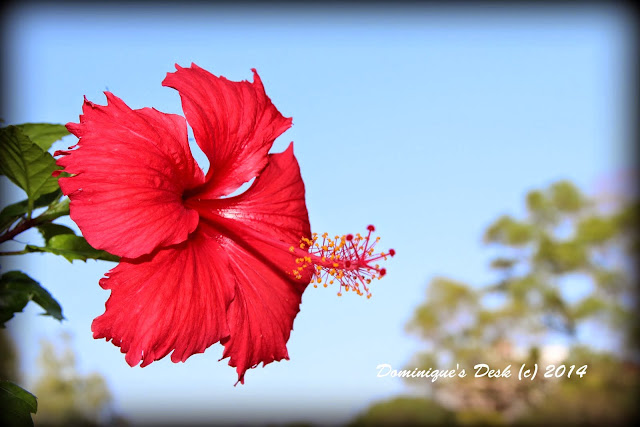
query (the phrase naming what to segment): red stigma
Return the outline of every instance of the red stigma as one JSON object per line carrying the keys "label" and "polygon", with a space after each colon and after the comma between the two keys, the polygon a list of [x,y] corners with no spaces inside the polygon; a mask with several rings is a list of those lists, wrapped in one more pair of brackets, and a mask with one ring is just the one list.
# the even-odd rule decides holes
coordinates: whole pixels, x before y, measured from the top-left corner
{"label": "red stigma", "polygon": [[367,230],[372,232],[375,231],[375,227],[372,225],[368,225],[367,228]]}
{"label": "red stigma", "polygon": [[347,234],[346,236],[346,240],[348,241],[352,241],[354,236],[351,234]]}
{"label": "red stigma", "polygon": [[396,251],[394,249],[391,249],[389,250],[389,254],[392,258],[396,253]]}

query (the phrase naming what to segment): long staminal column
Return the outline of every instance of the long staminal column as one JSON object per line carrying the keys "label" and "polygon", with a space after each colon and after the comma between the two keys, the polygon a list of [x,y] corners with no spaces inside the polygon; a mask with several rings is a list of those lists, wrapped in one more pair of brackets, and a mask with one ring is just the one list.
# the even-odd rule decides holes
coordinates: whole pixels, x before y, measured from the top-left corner
{"label": "long staminal column", "polygon": [[288,250],[297,256],[296,263],[301,264],[292,273],[299,279],[303,270],[310,268],[314,268],[312,282],[316,288],[321,284],[325,287],[332,285],[337,281],[340,287],[337,295],[342,297],[342,292],[352,291],[361,296],[366,294],[367,298],[372,297],[369,286],[373,280],[382,278],[386,273],[386,269],[380,267],[379,262],[395,255],[395,250],[391,249],[387,252],[375,253],[375,247],[381,237],[372,238],[372,233],[376,230],[372,224],[367,227],[368,232],[366,236],[349,234],[332,238],[325,232],[321,237],[314,233],[311,239],[302,238],[298,248],[291,246]]}

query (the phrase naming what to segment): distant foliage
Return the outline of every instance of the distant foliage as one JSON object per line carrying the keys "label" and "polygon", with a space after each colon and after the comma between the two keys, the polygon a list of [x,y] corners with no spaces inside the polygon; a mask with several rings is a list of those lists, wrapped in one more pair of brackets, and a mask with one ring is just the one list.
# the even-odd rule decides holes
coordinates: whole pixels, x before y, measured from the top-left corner
{"label": "distant foliage", "polygon": [[97,373],[82,375],[77,371],[75,355],[71,349],[69,337],[64,336],[64,345],[61,351],[57,351],[52,342],[43,341],[39,362],[42,372],[34,387],[35,395],[40,396],[38,410],[35,420],[37,425],[56,426],[95,426],[107,424],[111,425],[112,412],[111,408],[112,398],[104,378]]}
{"label": "distant foliage", "polygon": [[[600,425],[627,420],[633,414],[639,374],[638,353],[634,259],[638,249],[637,203],[621,203],[614,209],[607,209],[596,199],[587,197],[572,183],[562,180],[542,190],[531,191],[526,196],[527,215],[521,219],[504,214],[488,226],[483,239],[496,255],[490,262],[496,278],[494,282],[477,286],[444,277],[436,277],[429,282],[425,301],[417,307],[406,329],[422,338],[427,350],[415,355],[405,369],[438,369],[465,368],[468,376],[439,379],[435,382],[422,378],[407,378],[408,382],[431,398],[431,403],[455,412],[455,422],[460,424],[555,423],[565,419],[569,422]],[[544,378],[544,371],[533,380],[520,381],[516,378],[522,362],[542,370],[549,365],[588,365],[585,375],[568,378],[566,372],[559,378]],[[475,378],[473,367],[482,362],[501,369],[512,364],[512,378]],[[367,419],[383,407],[390,413],[403,411],[396,400],[373,406],[362,419]]]}
{"label": "distant foliage", "polygon": [[351,427],[370,426],[394,426],[417,425],[449,425],[455,421],[455,414],[439,405],[431,400],[418,397],[399,397],[392,400],[375,404],[364,414],[355,419],[349,426]]}

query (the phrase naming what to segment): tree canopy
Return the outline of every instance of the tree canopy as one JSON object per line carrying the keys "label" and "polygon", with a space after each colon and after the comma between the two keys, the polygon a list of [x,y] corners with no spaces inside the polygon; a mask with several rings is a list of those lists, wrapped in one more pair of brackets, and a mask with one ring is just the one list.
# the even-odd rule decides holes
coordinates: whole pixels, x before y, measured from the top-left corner
{"label": "tree canopy", "polygon": [[[424,378],[405,378],[419,394],[422,390],[423,404],[455,412],[456,423],[534,423],[564,420],[571,422],[593,424],[626,420],[633,411],[640,367],[638,360],[634,258],[638,252],[637,203],[620,203],[613,208],[594,198],[589,198],[569,181],[559,181],[544,189],[531,191],[525,196],[526,214],[523,218],[501,215],[487,227],[482,238],[494,255],[489,264],[496,279],[489,283],[471,284],[447,277],[435,277],[428,284],[425,301],[416,308],[406,330],[422,339],[426,349],[413,357],[406,369],[466,369],[466,377],[441,378],[434,382]],[[475,377],[474,365],[483,364],[502,369],[511,365],[511,378]],[[400,413],[404,406],[396,400],[375,405],[358,420],[373,420],[376,413]],[[518,380],[518,370],[522,363],[541,370],[533,380]]]}

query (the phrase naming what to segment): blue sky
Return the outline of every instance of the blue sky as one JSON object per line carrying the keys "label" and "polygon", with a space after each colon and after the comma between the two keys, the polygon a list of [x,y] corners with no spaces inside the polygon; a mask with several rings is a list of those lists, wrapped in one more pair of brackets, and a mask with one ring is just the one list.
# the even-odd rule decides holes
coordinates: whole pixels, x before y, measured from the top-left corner
{"label": "blue sky", "polygon": [[[396,248],[398,255],[387,264],[388,276],[375,284],[371,301],[351,295],[337,298],[333,289],[307,289],[288,347],[291,360],[248,371],[245,386],[233,387],[235,371],[219,360],[223,348],[217,345],[179,365],[164,359],[143,369],[128,367],[116,346],[91,338],[90,321],[103,312],[108,293],[97,282],[112,265],[104,262],[70,263],[52,256],[34,254],[7,262],[40,280],[63,305],[67,322],[35,316],[40,310],[31,306],[11,322],[19,343],[27,384],[35,378],[39,340],[70,331],[82,372],[96,371],[105,376],[116,400],[116,408],[132,421],[141,421],[154,414],[169,418],[186,414],[205,420],[254,417],[264,421],[324,420],[328,411],[338,420],[348,420],[374,401],[407,391],[401,380],[376,377],[376,365],[386,362],[400,369],[421,344],[403,331],[415,307],[423,301],[428,280],[439,274],[480,285],[492,280],[480,234],[500,213],[521,214],[524,192],[566,178],[592,193],[605,181],[632,166],[628,157],[631,119],[630,63],[631,23],[622,10],[601,7],[473,9],[435,7],[305,8],[292,10],[274,6],[153,8],[146,7],[87,8],[77,5],[10,8],[4,20],[4,118],[7,123],[78,121],[83,97],[104,105],[104,89],[113,92],[133,108],[154,107],[160,111],[182,114],[178,93],[160,85],[167,72],[192,63],[233,80],[250,79],[253,66],[259,71],[268,94],[284,116],[293,117],[293,127],[277,140],[272,151],[282,151],[292,140],[302,170],[313,232],[336,234],[363,232],[369,223],[376,225],[383,246]],[[7,197],[20,198],[3,183]],[[74,144],[70,136],[55,148]]]}

